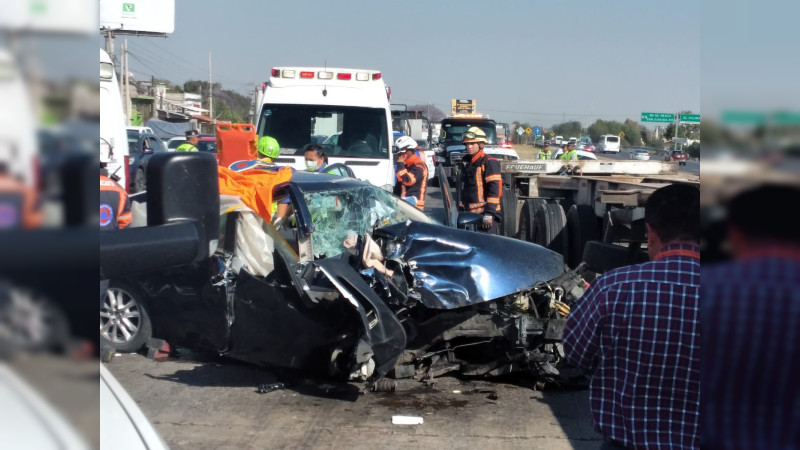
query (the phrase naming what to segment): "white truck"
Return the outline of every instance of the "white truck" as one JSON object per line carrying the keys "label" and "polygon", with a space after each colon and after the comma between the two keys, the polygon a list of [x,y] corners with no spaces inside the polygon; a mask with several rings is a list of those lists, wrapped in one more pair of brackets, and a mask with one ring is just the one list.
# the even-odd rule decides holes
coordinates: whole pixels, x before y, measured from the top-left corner
{"label": "white truck", "polygon": [[29,186],[33,186],[35,180],[34,171],[34,157],[37,151],[36,128],[32,104],[26,85],[13,57],[10,52],[0,48],[0,97],[2,101],[0,105],[0,123],[4,124],[0,129],[0,161],[6,165],[9,173],[20,178]]}
{"label": "white truck", "polygon": [[501,161],[504,184],[502,202],[504,235],[540,244],[562,254],[570,267],[575,268],[583,261],[592,272],[598,273],[629,263],[640,262],[647,256],[640,248],[646,241],[644,222],[644,204],[650,193],[660,187],[677,182],[699,186],[699,178],[680,174],[676,162],[621,160],[580,160],[582,175],[560,175],[566,161],[536,160],[532,161]]}
{"label": "white truck", "polygon": [[113,179],[121,186],[128,188],[128,159],[129,155],[127,133],[120,89],[112,61],[108,54],[100,48],[100,140],[99,144],[101,148],[109,146],[111,159],[107,166],[109,177]]}
{"label": "white truck", "polygon": [[384,82],[380,71],[359,69],[307,67],[274,67],[259,97],[260,109],[258,113],[256,130],[259,137],[270,136],[276,139],[280,147],[280,156],[274,161],[278,164],[288,165],[298,170],[305,170],[304,147],[312,142],[312,136],[337,136],[323,145],[330,163],[343,163],[352,169],[356,177],[391,191],[394,185],[393,140],[392,119],[389,100],[391,91]]}

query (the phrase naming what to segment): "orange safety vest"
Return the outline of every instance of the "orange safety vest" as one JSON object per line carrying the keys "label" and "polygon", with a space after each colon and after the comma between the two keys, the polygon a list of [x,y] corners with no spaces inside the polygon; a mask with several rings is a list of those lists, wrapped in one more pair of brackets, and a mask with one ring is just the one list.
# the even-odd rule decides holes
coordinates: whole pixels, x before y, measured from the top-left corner
{"label": "orange safety vest", "polygon": [[254,211],[268,223],[272,220],[272,195],[274,187],[282,183],[288,182],[292,176],[292,169],[287,166],[283,167],[275,166],[269,170],[257,169],[251,169],[237,172],[223,166],[219,166],[219,184],[220,194],[237,196],[241,198],[242,202]]}
{"label": "orange safety vest", "polygon": [[482,150],[473,156],[466,155],[464,158],[465,166],[459,182],[462,183],[461,197],[459,201],[459,208],[473,212],[491,214],[500,220],[501,215],[502,179],[499,162],[496,158],[488,157]]}
{"label": "orange safety vest", "polygon": [[416,206],[420,211],[424,210],[428,173],[427,166],[416,154],[412,154],[405,159],[404,163],[405,167],[400,169],[396,175],[397,179],[401,184],[401,197],[407,197],[414,196],[417,200]]}

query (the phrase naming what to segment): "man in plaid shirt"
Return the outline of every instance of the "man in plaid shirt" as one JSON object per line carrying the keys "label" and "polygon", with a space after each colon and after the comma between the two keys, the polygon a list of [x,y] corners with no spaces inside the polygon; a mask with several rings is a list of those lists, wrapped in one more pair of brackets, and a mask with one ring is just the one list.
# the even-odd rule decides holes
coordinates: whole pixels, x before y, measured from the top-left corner
{"label": "man in plaid shirt", "polygon": [[605,448],[699,448],[700,368],[699,293],[700,283],[699,238],[699,190],[688,185],[672,184],[654,191],[647,201],[645,208],[649,262],[613,270],[598,278],[590,287],[570,314],[564,333],[563,346],[569,362],[591,374],[590,401],[595,429],[606,438]]}
{"label": "man in plaid shirt", "polygon": [[766,185],[738,194],[728,205],[728,246],[735,260],[703,268],[701,316],[704,324],[702,340],[702,442],[705,449],[798,449],[800,445],[800,240],[793,203],[800,199],[800,187]]}

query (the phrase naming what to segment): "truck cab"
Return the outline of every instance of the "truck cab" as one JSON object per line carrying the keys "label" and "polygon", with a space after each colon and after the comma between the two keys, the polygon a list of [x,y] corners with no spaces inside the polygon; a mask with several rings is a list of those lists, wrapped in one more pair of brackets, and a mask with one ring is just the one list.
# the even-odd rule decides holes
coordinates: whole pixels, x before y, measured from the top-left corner
{"label": "truck cab", "polygon": [[448,178],[453,179],[457,176],[459,164],[466,153],[466,149],[462,141],[463,134],[471,127],[475,126],[481,128],[486,134],[488,142],[484,148],[486,153],[501,149],[497,139],[497,125],[495,121],[483,115],[477,114],[460,114],[447,117],[441,121],[441,129],[439,139],[439,151],[437,155],[437,164],[441,164]]}

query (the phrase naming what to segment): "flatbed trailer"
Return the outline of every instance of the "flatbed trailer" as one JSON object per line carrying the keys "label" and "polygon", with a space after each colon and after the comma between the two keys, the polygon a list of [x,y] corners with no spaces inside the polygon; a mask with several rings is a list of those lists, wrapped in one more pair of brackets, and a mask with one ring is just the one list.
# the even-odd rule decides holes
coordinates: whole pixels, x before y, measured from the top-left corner
{"label": "flatbed trailer", "polygon": [[503,175],[502,224],[504,236],[530,241],[547,247],[562,254],[570,267],[575,268],[583,261],[592,272],[601,273],[614,267],[646,260],[642,247],[646,242],[644,220],[644,206],[650,194],[658,188],[677,182],[699,186],[699,178],[679,173],[677,162],[616,160],[612,161],[579,161],[582,175],[562,175],[566,161],[554,160],[534,160],[530,161],[501,161],[501,171]]}

